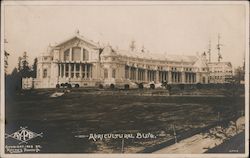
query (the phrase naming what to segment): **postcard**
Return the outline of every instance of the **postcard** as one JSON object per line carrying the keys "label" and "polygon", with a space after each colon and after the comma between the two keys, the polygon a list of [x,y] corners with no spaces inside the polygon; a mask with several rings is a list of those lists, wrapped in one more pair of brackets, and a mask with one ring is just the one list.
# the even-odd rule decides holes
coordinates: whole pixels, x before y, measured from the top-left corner
{"label": "postcard", "polygon": [[115,157],[248,157],[249,147],[249,3],[244,1],[89,1],[3,1],[1,5],[1,157]]}

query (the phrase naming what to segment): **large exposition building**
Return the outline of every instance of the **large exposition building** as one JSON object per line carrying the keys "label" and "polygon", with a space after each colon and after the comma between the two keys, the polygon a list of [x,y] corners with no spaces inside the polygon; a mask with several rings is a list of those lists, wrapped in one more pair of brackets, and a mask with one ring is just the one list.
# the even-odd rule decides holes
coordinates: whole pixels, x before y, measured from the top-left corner
{"label": "large exposition building", "polygon": [[150,53],[143,50],[138,51],[132,47],[128,50],[113,49],[110,45],[102,46],[76,33],[76,35],[50,48],[48,52],[38,58],[37,73],[37,77],[33,82],[33,88],[54,88],[58,85],[65,83],[73,84],[82,87],[86,87],[102,85],[108,85],[123,86],[132,82],[139,83],[157,83],[166,82],[169,84],[174,84],[217,83],[225,83],[227,78],[232,77],[232,66],[230,62],[211,63],[207,61],[206,53],[194,56],[168,55]]}

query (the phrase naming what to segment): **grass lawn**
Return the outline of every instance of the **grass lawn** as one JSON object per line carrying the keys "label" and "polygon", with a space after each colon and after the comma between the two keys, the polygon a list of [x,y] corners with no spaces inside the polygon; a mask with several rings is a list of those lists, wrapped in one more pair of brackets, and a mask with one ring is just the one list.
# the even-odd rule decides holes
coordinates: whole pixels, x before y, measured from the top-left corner
{"label": "grass lawn", "polygon": [[[239,111],[244,110],[244,97],[202,97],[192,96],[188,97],[154,96],[114,95],[98,95],[88,94],[77,91],[73,91],[60,97],[54,98],[47,97],[53,92],[39,91],[35,91],[30,93],[24,93],[6,98],[6,133],[12,133],[20,128],[20,126],[27,126],[30,130],[38,133],[43,131],[43,137],[33,139],[29,143],[38,144],[42,146],[41,152],[48,153],[70,152],[83,153],[121,153],[121,139],[106,139],[102,141],[94,141],[87,138],[78,138],[77,135],[88,135],[92,133],[131,133],[136,134],[137,132],[154,134],[157,137],[153,139],[130,139],[124,141],[124,152],[133,153],[142,150],[146,147],[161,143],[173,137],[173,124],[177,134],[189,130],[213,124],[217,121],[219,111],[221,120],[233,118],[237,115]],[[7,145],[16,145],[18,141],[6,139]]]}

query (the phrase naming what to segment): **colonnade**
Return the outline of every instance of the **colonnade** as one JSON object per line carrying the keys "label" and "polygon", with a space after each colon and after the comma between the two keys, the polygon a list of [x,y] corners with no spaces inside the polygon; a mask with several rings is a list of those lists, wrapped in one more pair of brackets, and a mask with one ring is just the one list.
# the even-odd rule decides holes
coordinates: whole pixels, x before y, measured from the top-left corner
{"label": "colonnade", "polygon": [[74,63],[61,63],[57,65],[59,66],[58,67],[59,77],[62,78],[79,78],[88,79],[92,78],[92,71],[93,67],[92,64]]}
{"label": "colonnade", "polygon": [[125,66],[125,78],[133,81],[140,82],[149,82],[153,81],[157,83],[161,82],[176,83],[196,83],[196,73],[194,72],[173,71],[155,70],[154,70],[139,68],[131,66]]}

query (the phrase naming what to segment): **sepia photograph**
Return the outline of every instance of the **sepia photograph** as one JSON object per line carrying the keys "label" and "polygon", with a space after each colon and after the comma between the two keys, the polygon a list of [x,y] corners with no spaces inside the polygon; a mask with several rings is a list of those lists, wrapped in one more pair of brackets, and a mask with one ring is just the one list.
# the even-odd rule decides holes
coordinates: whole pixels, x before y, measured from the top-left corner
{"label": "sepia photograph", "polygon": [[174,157],[248,157],[249,147],[249,3],[245,1],[96,1],[3,1],[1,5],[1,151],[0,157],[68,157],[119,156]]}

